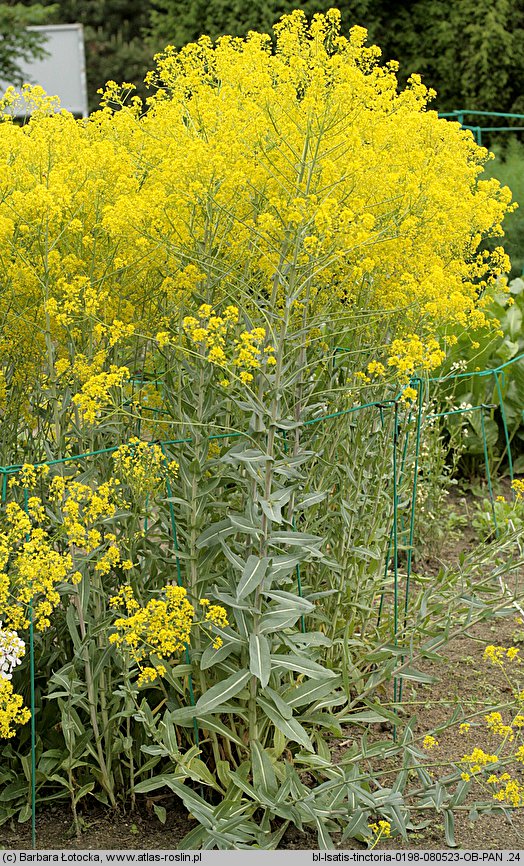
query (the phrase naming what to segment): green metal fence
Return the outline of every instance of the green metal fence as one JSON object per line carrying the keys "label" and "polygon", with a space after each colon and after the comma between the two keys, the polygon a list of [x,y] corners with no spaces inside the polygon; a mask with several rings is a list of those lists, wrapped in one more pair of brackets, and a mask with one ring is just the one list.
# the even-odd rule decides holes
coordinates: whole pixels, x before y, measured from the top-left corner
{"label": "green metal fence", "polygon": [[464,109],[460,109],[449,112],[439,112],[439,117],[455,120],[461,124],[464,128],[472,131],[478,144],[482,147],[482,142],[483,134],[503,132],[513,132],[524,131],[524,125],[512,125],[498,126],[492,125],[488,126],[471,124],[466,118],[474,117],[487,118],[503,118],[509,120],[524,121],[524,114],[519,114],[499,112]]}

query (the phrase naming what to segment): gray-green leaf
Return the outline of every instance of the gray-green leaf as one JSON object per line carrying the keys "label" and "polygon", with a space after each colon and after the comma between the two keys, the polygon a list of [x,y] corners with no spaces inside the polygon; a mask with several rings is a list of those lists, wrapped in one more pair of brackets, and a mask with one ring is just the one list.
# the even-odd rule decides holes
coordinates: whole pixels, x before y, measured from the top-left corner
{"label": "gray-green leaf", "polygon": [[270,647],[267,638],[261,634],[251,634],[249,642],[250,666],[250,670],[260,681],[263,688],[268,685],[271,669]]}

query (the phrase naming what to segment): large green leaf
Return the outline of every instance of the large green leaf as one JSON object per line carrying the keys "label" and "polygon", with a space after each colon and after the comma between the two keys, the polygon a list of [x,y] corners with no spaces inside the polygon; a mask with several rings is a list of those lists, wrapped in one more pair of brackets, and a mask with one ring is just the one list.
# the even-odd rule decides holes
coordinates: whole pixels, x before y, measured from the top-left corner
{"label": "large green leaf", "polygon": [[209,669],[218,663],[224,660],[232,653],[235,648],[235,644],[231,642],[229,643],[224,643],[220,648],[216,649],[211,645],[207,647],[202,654],[200,662],[200,669],[203,670]]}
{"label": "large green leaf", "polygon": [[265,700],[259,695],[257,698],[257,702],[268,717],[273,723],[284,735],[287,739],[298,743],[309,751],[314,752],[314,747],[305,729],[292,717],[288,719],[283,718],[275,707]]}
{"label": "large green leaf", "polygon": [[235,532],[235,528],[233,527],[229,518],[225,518],[225,519],[213,524],[203,531],[197,540],[196,544],[197,548],[202,548],[217,545],[225,538]]}
{"label": "large green leaf", "polygon": [[166,774],[161,774],[142,781],[137,784],[134,789],[136,793],[148,793],[163,787],[171,787],[173,783],[182,781],[185,777],[185,773],[182,771],[178,772]]}
{"label": "large green leaf", "polygon": [[305,657],[289,653],[288,655],[273,654],[271,659],[272,663],[272,667],[278,667],[304,674],[313,679],[335,678],[336,674],[320,664]]}
{"label": "large green leaf", "polygon": [[253,785],[255,789],[260,787],[267,793],[272,793],[276,791],[278,786],[273,766],[268,754],[258,740],[251,740],[250,745],[251,751],[253,778]]}
{"label": "large green leaf", "polygon": [[324,680],[312,679],[307,682],[288,690],[283,697],[291,707],[298,707],[308,705],[328,695],[340,684],[341,678],[339,675],[334,677],[329,677]]}
{"label": "large green leaf", "polygon": [[242,600],[253,591],[259,587],[264,579],[267,569],[269,561],[267,557],[260,558],[254,555],[250,555],[247,560],[237,588],[237,599]]}
{"label": "large green leaf", "polygon": [[250,670],[242,669],[209,689],[201,696],[197,702],[196,707],[192,714],[200,716],[207,714],[220,705],[227,703],[228,700],[240,692],[247,683],[251,675]]}
{"label": "large green leaf", "polygon": [[269,643],[266,637],[262,634],[251,634],[249,642],[250,668],[251,673],[260,680],[262,687],[268,686],[271,670],[271,660]]}

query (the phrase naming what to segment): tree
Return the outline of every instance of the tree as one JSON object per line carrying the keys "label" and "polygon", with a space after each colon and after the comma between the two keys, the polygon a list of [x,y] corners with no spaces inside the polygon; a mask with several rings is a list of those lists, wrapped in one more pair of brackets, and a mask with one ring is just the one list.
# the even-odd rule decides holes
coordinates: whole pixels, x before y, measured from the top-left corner
{"label": "tree", "polygon": [[250,30],[270,32],[273,25],[285,14],[297,8],[302,9],[309,18],[317,12],[325,12],[335,4],[339,7],[346,23],[361,23],[373,0],[356,0],[352,3],[343,2],[336,4],[329,0],[265,0],[253,0],[249,3],[239,0],[200,0],[189,3],[182,0],[153,0],[151,5],[150,24],[150,33],[154,43],[163,42],[172,44],[179,48],[189,42],[197,40],[203,33],[215,39],[221,35],[243,36]]}
{"label": "tree", "polygon": [[342,0],[338,3],[328,0],[255,0],[247,4],[241,0],[196,0],[190,4],[183,0],[152,0],[149,32],[154,43],[170,43],[179,47],[205,33],[214,38],[225,33],[236,36],[245,34],[249,28],[268,32],[281,15],[299,6],[309,16],[335,5],[340,9],[345,30],[356,24],[366,26],[370,39],[380,45],[384,58],[399,60],[401,80],[414,72],[420,73],[427,85],[436,88],[438,96],[435,105],[441,110],[463,108],[524,111],[524,56],[521,49],[524,39],[524,0],[460,0],[398,0],[394,5],[386,0]]}
{"label": "tree", "polygon": [[524,63],[521,49],[524,19],[524,0],[463,0],[459,4],[446,0],[405,0],[397,5],[393,17],[386,16],[378,3],[373,4],[376,23],[375,35],[385,54],[400,61],[402,70],[408,76],[412,71],[422,74],[426,84],[436,88],[438,95],[438,108],[443,109],[472,108],[486,110],[511,110],[522,91]]}
{"label": "tree", "polygon": [[19,2],[12,5],[4,4],[0,6],[0,77],[4,82],[17,86],[23,83],[23,74],[20,64],[35,58],[40,59],[46,55],[45,46],[45,38],[40,32],[26,29],[32,25],[46,23],[54,13],[57,7],[50,4],[47,8],[40,4],[33,4],[28,7]]}
{"label": "tree", "polygon": [[[156,45],[144,37],[144,30],[149,26],[150,12],[149,0],[139,3],[129,0],[60,0],[56,5],[48,0],[42,0],[48,11],[52,9],[55,23],[81,23],[84,28],[88,97],[90,110],[98,107],[99,98],[96,92],[109,80],[133,82],[141,95],[145,95],[143,80],[146,73],[153,65],[153,54],[164,47],[166,39],[160,39]],[[32,0],[23,0],[29,6]]]}

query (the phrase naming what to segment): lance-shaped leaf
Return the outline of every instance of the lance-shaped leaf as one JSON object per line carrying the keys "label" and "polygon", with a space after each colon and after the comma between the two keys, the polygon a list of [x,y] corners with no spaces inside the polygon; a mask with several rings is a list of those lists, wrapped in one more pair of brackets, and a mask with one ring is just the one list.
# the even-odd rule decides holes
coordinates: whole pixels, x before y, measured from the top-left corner
{"label": "lance-shaped leaf", "polygon": [[249,642],[250,672],[259,679],[263,687],[268,685],[271,669],[270,647],[266,637],[261,634],[251,634]]}
{"label": "lance-shaped leaf", "polygon": [[144,780],[136,785],[134,789],[137,793],[148,793],[167,786],[173,790],[172,786],[174,782],[178,783],[184,780],[186,776],[185,770],[183,770],[178,772],[165,774],[160,774],[149,779]]}
{"label": "lance-shaped leaf", "polygon": [[314,611],[314,605],[307,599],[290,592],[276,590],[266,593],[267,597],[271,598],[279,603],[279,607],[283,610],[288,609],[297,609],[304,613],[308,613]]}
{"label": "lance-shaped leaf", "polygon": [[318,679],[333,678],[337,675],[332,671],[313,661],[305,657],[293,654],[284,655],[276,654],[272,656],[272,667],[281,667],[304,674],[313,679]]}
{"label": "lance-shaped leaf", "polygon": [[300,532],[295,532],[283,531],[281,532],[275,532],[270,535],[269,542],[272,546],[282,545],[282,544],[298,546],[297,545],[311,548],[313,545],[317,546],[325,540],[321,536]]}
{"label": "lance-shaped leaf", "polygon": [[230,514],[229,520],[235,529],[249,535],[260,535],[262,530],[260,525],[256,525],[249,519],[242,515]]}
{"label": "lance-shaped leaf", "polygon": [[247,560],[237,588],[237,600],[241,600],[251,593],[251,592],[259,587],[264,579],[267,569],[269,561],[267,557],[260,558],[254,555],[250,555]]}
{"label": "lance-shaped leaf", "polygon": [[324,680],[312,679],[294,688],[291,688],[285,693],[284,698],[291,707],[298,707],[308,705],[330,694],[340,683],[340,676],[329,677]]}
{"label": "lance-shaped leaf", "polygon": [[296,504],[296,509],[301,510],[305,509],[315,504],[322,502],[327,496],[327,492],[310,492],[301,499]]}
{"label": "lance-shaped leaf", "polygon": [[213,524],[203,531],[197,540],[196,544],[197,548],[202,548],[217,545],[225,538],[235,532],[235,528],[231,524],[230,518],[226,518]]}
{"label": "lance-shaped leaf", "polygon": [[264,690],[263,697],[269,697],[284,719],[290,719],[293,715],[293,710],[280,694],[268,686]]}
{"label": "lance-shaped leaf", "polygon": [[200,716],[208,713],[220,705],[225,703],[241,691],[248,681],[251,675],[248,670],[242,669],[209,689],[200,697],[192,714]]}
{"label": "lance-shaped leaf", "polygon": [[258,740],[251,740],[250,742],[252,765],[253,783],[254,789],[261,788],[267,793],[272,793],[276,791],[278,786],[273,766],[268,754],[261,744]]}
{"label": "lance-shaped leaf", "polygon": [[269,568],[269,576],[274,579],[277,578],[281,578],[293,572],[301,561],[307,557],[307,551],[304,551],[297,554],[290,554],[276,555],[271,558],[271,562]]}
{"label": "lance-shaped leaf", "polygon": [[282,610],[275,608],[263,615],[261,621],[261,632],[265,633],[269,633],[277,631],[293,626],[302,615],[301,611],[295,608],[291,610],[289,609]]}
{"label": "lance-shaped leaf", "polygon": [[232,643],[225,643],[220,647],[216,649],[211,645],[206,648],[203,653],[200,662],[200,669],[203,670],[209,669],[219,662],[227,658],[236,646]]}
{"label": "lance-shaped leaf", "polygon": [[291,741],[297,742],[309,751],[314,752],[314,748],[310,739],[306,731],[294,718],[284,719],[275,707],[265,700],[259,695],[257,698],[257,702],[265,713],[275,726],[279,730]]}

